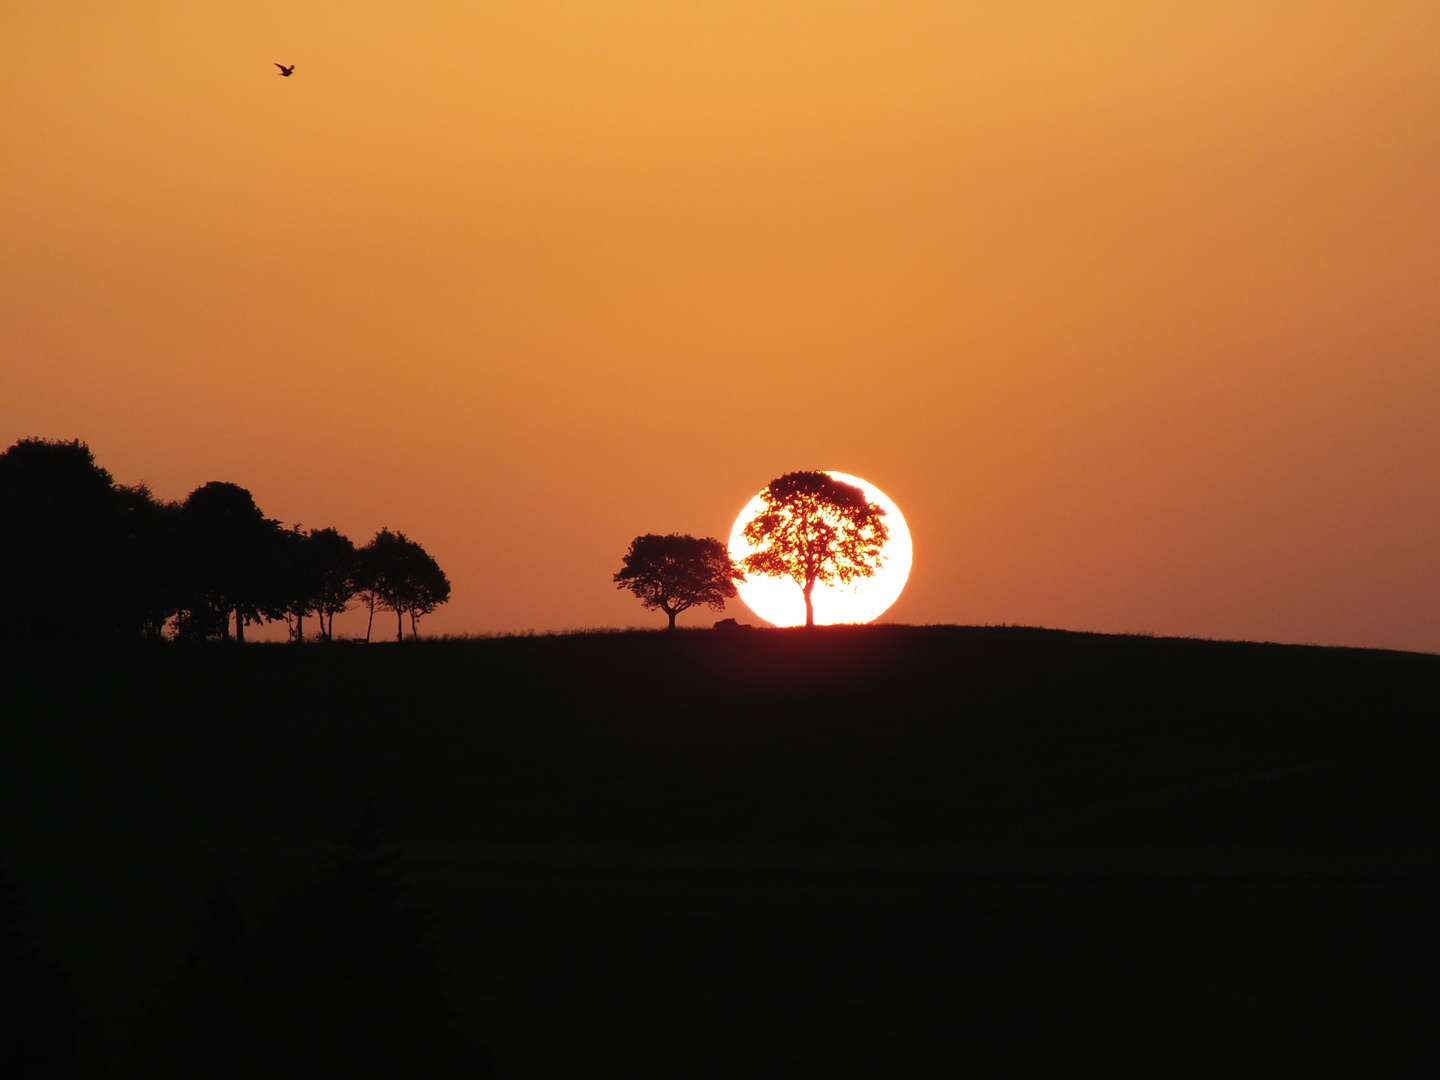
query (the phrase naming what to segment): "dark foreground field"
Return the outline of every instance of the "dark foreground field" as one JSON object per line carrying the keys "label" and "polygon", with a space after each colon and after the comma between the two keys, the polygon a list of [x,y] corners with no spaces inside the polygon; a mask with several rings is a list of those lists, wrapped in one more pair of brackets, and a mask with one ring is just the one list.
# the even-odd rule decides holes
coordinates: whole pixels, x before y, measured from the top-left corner
{"label": "dark foreground field", "polygon": [[223,872],[253,901],[308,873],[339,823],[370,795],[410,863],[417,894],[440,905],[442,949],[465,1025],[511,1078],[1337,1075],[1433,1076],[1440,1063],[1440,656],[1086,635],[1032,629],[883,628],[611,634],[370,646],[288,646],[0,656],[0,839],[38,941],[81,991],[84,1055],[97,1074],[118,1057],[136,1006],[179,961],[208,886]]}

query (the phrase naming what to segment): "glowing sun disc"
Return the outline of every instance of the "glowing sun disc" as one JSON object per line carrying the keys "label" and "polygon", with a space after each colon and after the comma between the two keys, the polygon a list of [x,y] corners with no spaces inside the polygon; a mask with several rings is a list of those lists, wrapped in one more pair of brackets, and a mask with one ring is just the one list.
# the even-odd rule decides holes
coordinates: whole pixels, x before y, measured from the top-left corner
{"label": "glowing sun disc", "polygon": [[[816,624],[869,623],[894,604],[906,584],[913,560],[912,538],[898,506],[881,490],[861,478],[828,469],[828,475],[839,481],[861,488],[867,499],[883,508],[890,537],[883,547],[880,566],[872,577],[855,579],[849,585],[816,583],[812,596]],[[805,606],[801,586],[791,579],[752,575],[737,585],[740,597],[759,617],[777,626],[799,626],[805,623]],[[743,538],[744,527],[764,509],[760,493],[745,506],[734,524],[729,542],[730,556],[737,562],[756,549]]]}

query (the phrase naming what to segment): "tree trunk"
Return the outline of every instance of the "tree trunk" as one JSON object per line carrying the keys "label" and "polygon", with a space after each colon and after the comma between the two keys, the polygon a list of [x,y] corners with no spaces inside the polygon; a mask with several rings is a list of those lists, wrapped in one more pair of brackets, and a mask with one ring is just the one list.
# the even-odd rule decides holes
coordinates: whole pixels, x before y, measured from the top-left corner
{"label": "tree trunk", "polygon": [[374,601],[372,597],[368,603],[369,618],[367,624],[367,631],[365,640],[368,644],[371,639],[371,634],[373,626],[374,606]]}
{"label": "tree trunk", "polygon": [[401,610],[397,608],[396,612],[397,616],[397,641],[403,642],[403,614]]}
{"label": "tree trunk", "polygon": [[418,631],[416,621],[416,617],[414,609],[411,609],[410,614],[410,618],[412,629],[412,640],[418,640]]}
{"label": "tree trunk", "polygon": [[303,625],[304,613],[297,613],[296,626],[296,635],[295,639],[297,643],[303,643],[304,638]]}
{"label": "tree trunk", "polygon": [[244,627],[241,610],[237,607],[235,610],[235,619],[236,637],[237,643],[244,644],[244,635],[243,631]]}
{"label": "tree trunk", "polygon": [[678,612],[668,609],[664,609],[669,619],[667,630],[673,630],[676,628],[676,619]]}
{"label": "tree trunk", "polygon": [[805,626],[812,629],[814,625],[814,617],[812,595],[815,582],[813,578],[808,580],[803,590],[806,610],[806,621]]}

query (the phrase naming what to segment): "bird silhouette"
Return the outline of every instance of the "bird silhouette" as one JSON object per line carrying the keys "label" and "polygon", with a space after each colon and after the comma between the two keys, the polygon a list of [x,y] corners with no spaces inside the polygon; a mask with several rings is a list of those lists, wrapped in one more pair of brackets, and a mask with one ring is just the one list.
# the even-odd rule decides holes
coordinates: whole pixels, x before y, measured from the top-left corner
{"label": "bird silhouette", "polygon": [[286,66],[277,62],[275,64],[280,70],[280,75],[283,77],[288,77],[292,75],[294,71],[295,65]]}

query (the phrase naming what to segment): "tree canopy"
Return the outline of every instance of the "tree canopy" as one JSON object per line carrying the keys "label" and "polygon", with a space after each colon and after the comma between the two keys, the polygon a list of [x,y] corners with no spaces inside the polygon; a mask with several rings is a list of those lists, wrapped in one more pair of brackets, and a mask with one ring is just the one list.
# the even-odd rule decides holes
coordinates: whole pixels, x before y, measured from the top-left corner
{"label": "tree canopy", "polygon": [[862,490],[819,471],[790,472],[772,481],[761,494],[765,508],[743,528],[744,539],[756,549],[740,562],[742,571],[766,576],[791,578],[803,589],[807,627],[815,625],[812,596],[815,583],[847,583],[859,577],[871,577],[881,565],[883,546],[890,536],[882,508],[868,500]]}
{"label": "tree canopy", "polygon": [[413,638],[418,637],[417,620],[449,600],[451,584],[436,561],[420,544],[397,532],[383,528],[372,540],[359,551],[359,577],[362,593],[368,593],[372,611],[375,604],[397,614],[397,640],[403,640],[404,615],[409,615]]}
{"label": "tree canopy", "polygon": [[[333,621],[367,585],[354,544],[333,528],[288,530],[261,512],[249,490],[234,483],[206,482],[180,503],[157,500],[143,483],[130,488],[116,483],[84,442],[23,439],[0,454],[0,642],[119,642],[162,638],[168,625],[178,640],[225,639],[231,626],[241,642],[247,625],[284,618],[295,641],[304,640],[304,618],[317,615],[321,640],[333,637]],[[434,560],[402,535],[385,532],[398,545],[377,562],[387,608],[411,615],[411,624],[449,597],[450,585]]]}
{"label": "tree canopy", "polygon": [[294,641],[304,642],[304,619],[315,614],[318,624],[318,635],[321,640],[332,640],[334,616],[348,609],[358,590],[358,559],[354,544],[334,528],[304,530],[297,524],[292,530],[280,534],[284,581],[282,613]]}
{"label": "tree canopy", "polygon": [[123,637],[136,621],[128,579],[137,551],[128,501],[148,499],[148,492],[118,488],[84,442],[23,439],[0,454],[0,640],[53,640],[67,635],[93,642]]}
{"label": "tree canopy", "polygon": [[663,611],[669,618],[668,629],[674,629],[677,615],[695,606],[706,606],[718,610],[723,608],[726,600],[736,595],[735,580],[744,576],[732,561],[724,544],[714,537],[697,538],[687,534],[647,534],[635,538],[622,560],[622,570],[613,576],[618,588],[631,590],[646,609]]}
{"label": "tree canopy", "polygon": [[321,639],[333,640],[333,617],[347,610],[359,588],[357,551],[352,541],[332,527],[309,531],[306,537],[306,547],[309,558],[308,566],[314,577],[314,610],[319,621]]}
{"label": "tree canopy", "polygon": [[182,505],[181,524],[186,561],[187,610],[200,617],[218,612],[233,613],[236,640],[244,641],[244,627],[249,623],[282,616],[286,607],[279,521],[265,518],[248,490],[236,484],[216,481],[205,484],[190,494]]}

